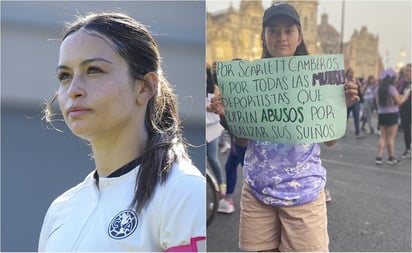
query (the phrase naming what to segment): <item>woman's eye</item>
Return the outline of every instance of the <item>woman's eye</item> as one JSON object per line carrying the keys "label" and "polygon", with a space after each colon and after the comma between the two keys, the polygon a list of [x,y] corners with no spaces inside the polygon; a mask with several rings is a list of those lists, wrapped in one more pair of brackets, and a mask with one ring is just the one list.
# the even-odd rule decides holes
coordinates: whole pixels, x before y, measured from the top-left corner
{"label": "woman's eye", "polygon": [[286,29],[285,33],[287,34],[291,34],[292,33],[292,29]]}
{"label": "woman's eye", "polygon": [[71,78],[71,75],[70,74],[65,72],[60,72],[62,73],[58,73],[57,78],[60,82],[64,82]]}
{"label": "woman's eye", "polygon": [[87,74],[94,74],[103,73],[105,72],[100,69],[101,68],[95,67],[89,67],[87,70]]}

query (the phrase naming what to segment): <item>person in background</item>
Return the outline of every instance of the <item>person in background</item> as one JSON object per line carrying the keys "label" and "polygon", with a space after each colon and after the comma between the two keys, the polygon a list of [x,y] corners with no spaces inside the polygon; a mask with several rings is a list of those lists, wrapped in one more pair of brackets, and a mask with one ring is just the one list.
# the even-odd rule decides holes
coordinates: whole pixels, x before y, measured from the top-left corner
{"label": "person in background", "polygon": [[364,137],[360,130],[360,122],[361,104],[363,101],[362,94],[360,90],[360,84],[354,77],[354,72],[352,68],[348,68],[346,71],[346,79],[351,81],[357,84],[358,86],[358,93],[360,98],[359,102],[356,103],[349,107],[348,106],[347,113],[347,118],[349,119],[351,112],[352,112],[354,122],[355,132],[355,137],[359,139]]}
{"label": "person in background", "polygon": [[374,76],[370,75],[367,80],[366,84],[362,87],[361,92],[362,92],[364,101],[362,121],[362,128],[361,126],[362,131],[366,131],[365,127],[366,123],[367,123],[370,130],[370,134],[374,134],[375,130],[375,129],[372,123],[372,117],[376,106],[375,93],[376,95],[377,84],[376,80]]}
{"label": "person in background", "polygon": [[219,185],[220,195],[221,197],[225,196],[226,192],[226,185],[223,173],[221,164],[219,159],[218,152],[219,139],[221,135],[224,128],[220,123],[220,117],[215,111],[211,104],[211,100],[215,97],[219,96],[220,92],[218,86],[214,83],[211,69],[208,65],[206,68],[206,127],[207,160],[214,174]]}
{"label": "person in background", "polygon": [[[83,182],[70,189],[53,201],[45,216],[39,239],[38,251],[81,251],[85,252],[134,251],[152,252],[171,251],[205,251],[206,236],[205,178],[193,164],[187,152],[178,115],[176,95],[162,72],[158,45],[146,27],[131,17],[119,12],[102,12],[81,16],[67,27],[63,35],[56,72],[60,85],[52,102],[57,99],[65,122],[73,134],[87,141],[90,145],[95,166]],[[44,114],[49,123],[53,118],[52,105],[48,104]],[[68,163],[74,158],[66,154]]]}
{"label": "person in background", "polygon": [[[234,193],[238,175],[237,173],[239,164],[243,166],[244,157],[246,149],[248,143],[248,139],[241,138],[234,135],[230,130],[225,117],[224,111],[219,111],[219,108],[214,108],[215,112],[219,114],[221,124],[229,134],[231,142],[230,147],[230,151],[227,157],[225,165],[226,178],[226,182],[227,188],[226,193],[221,199],[219,203],[218,212],[223,213],[230,214],[235,211],[235,205],[233,199],[233,193]],[[233,61],[242,60],[236,57]]]}
{"label": "person in background", "polygon": [[393,69],[389,68],[380,75],[380,83],[376,94],[378,109],[378,124],[381,133],[379,139],[377,156],[375,162],[378,165],[383,164],[382,159],[385,147],[388,152],[388,158],[387,163],[391,165],[397,164],[399,161],[395,158],[394,143],[398,127],[398,120],[399,106],[403,104],[410,96],[410,87],[404,88],[404,94],[400,95],[394,84],[396,77],[396,73]]}
{"label": "person in background", "polygon": [[[229,132],[228,129],[224,128],[219,140],[219,149],[220,153],[227,153],[231,148],[231,137]],[[217,74],[216,73],[217,62],[213,62],[212,65],[212,70],[213,82],[217,85],[218,85]]]}
{"label": "person in background", "polygon": [[[255,140],[250,139],[246,150],[243,168],[243,175],[244,179],[241,200],[241,209],[239,229],[239,245],[242,250],[251,251],[320,251],[324,252],[329,250],[329,239],[327,229],[327,218],[324,188],[326,181],[326,170],[322,165],[320,158],[320,147],[318,143],[304,144],[288,144]],[[275,3],[266,9],[263,16],[261,36],[263,49],[262,58],[283,57],[309,55],[303,39],[302,28],[299,15],[294,7],[287,3]],[[357,85],[348,80],[345,84],[345,93],[347,105],[351,105],[359,100]],[[215,108],[223,106],[221,97],[211,100]],[[325,146],[332,146],[336,141],[327,141]]]}
{"label": "person in background", "polygon": [[[400,110],[401,126],[404,133],[404,137],[405,151],[401,155],[401,159],[411,158],[411,97],[409,94],[408,100],[400,106]],[[398,90],[401,95],[405,95],[411,85],[411,62],[403,68],[404,77],[399,81],[398,86]]]}
{"label": "person in background", "polygon": [[228,132],[230,136],[231,142],[231,146],[230,151],[226,159],[225,167],[226,177],[226,182],[227,188],[226,193],[220,200],[218,208],[218,212],[229,214],[233,213],[235,210],[235,205],[233,199],[233,194],[235,190],[238,174],[237,172],[239,164],[243,167],[245,151],[248,143],[248,139],[237,137],[231,133],[227,124],[225,117],[221,113],[221,123]]}

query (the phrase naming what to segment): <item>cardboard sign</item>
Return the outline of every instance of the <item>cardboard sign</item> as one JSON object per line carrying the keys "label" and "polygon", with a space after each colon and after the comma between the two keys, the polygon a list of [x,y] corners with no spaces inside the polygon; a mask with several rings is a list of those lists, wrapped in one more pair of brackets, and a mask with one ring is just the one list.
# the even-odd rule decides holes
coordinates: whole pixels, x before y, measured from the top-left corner
{"label": "cardboard sign", "polygon": [[344,88],[345,76],[343,55],[317,55],[313,56],[299,56],[270,58],[251,61],[230,61],[217,63],[217,73],[218,83],[223,99],[227,121],[231,132],[239,137],[283,143],[317,143],[337,139],[343,136],[346,130],[347,110],[345,101]]}

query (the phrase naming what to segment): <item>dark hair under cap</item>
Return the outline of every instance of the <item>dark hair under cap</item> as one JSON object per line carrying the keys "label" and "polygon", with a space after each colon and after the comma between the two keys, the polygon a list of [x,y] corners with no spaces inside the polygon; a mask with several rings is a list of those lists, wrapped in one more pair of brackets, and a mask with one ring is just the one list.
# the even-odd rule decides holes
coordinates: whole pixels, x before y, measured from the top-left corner
{"label": "dark hair under cap", "polygon": [[279,3],[275,3],[265,10],[263,18],[262,27],[268,26],[267,25],[269,20],[276,16],[281,15],[287,16],[288,17],[292,19],[296,25],[301,26],[300,19],[299,15],[296,10],[293,6],[287,3],[281,2],[277,2]]}

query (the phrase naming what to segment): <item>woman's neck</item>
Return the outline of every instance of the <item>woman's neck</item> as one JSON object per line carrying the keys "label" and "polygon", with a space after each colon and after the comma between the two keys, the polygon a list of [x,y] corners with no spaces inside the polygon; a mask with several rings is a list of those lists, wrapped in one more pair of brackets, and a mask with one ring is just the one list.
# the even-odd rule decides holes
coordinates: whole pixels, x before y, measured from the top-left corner
{"label": "woman's neck", "polygon": [[127,135],[126,131],[116,136],[106,136],[98,140],[94,140],[91,144],[93,153],[93,157],[95,161],[95,165],[99,176],[106,177],[124,165],[141,155],[142,155],[146,145],[148,137],[147,131],[132,131]]}

